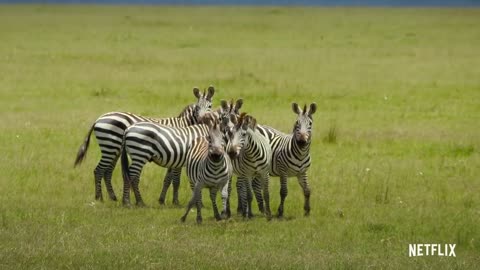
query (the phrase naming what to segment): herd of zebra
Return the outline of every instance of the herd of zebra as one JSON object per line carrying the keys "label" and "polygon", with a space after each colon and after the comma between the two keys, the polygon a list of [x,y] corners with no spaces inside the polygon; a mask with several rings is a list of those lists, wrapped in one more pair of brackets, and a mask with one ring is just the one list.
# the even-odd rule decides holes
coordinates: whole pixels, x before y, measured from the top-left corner
{"label": "herd of zebra", "polygon": [[[280,177],[280,203],[277,214],[279,218],[283,216],[284,203],[288,192],[287,185],[287,177],[297,177],[304,194],[304,214],[310,215],[310,190],[307,178],[307,171],[310,166],[310,150],[313,115],[316,110],[316,103],[300,108],[296,102],[292,104],[293,111],[297,116],[292,133],[286,134],[268,126],[257,124],[255,118],[240,111],[243,104],[243,99],[229,102],[222,99],[220,109],[212,110],[212,98],[215,92],[214,86],[210,87],[202,92],[196,87],[192,90],[197,102],[186,107],[178,117],[156,119],[123,112],[112,112],[102,115],[94,122],[78,152],[74,166],[79,165],[84,159],[89,146],[91,134],[94,133],[101,151],[101,158],[94,171],[96,200],[103,200],[101,180],[104,179],[110,199],[117,200],[111,181],[113,171],[120,157],[121,161],[123,180],[123,204],[130,207],[130,193],[132,188],[138,206],[144,205],[139,188],[140,176],[143,168],[148,161],[168,169],[160,196],[159,203],[164,204],[168,188],[173,182],[173,204],[179,204],[178,193],[182,168],[185,167],[192,191],[192,197],[181,220],[185,220],[192,207],[197,206],[197,223],[201,223],[202,189],[208,187],[216,220],[231,217],[229,200],[233,173],[237,176],[238,212],[244,217],[252,217],[252,202],[254,194],[257,201],[259,210],[270,220],[272,216],[269,201],[269,176]],[[222,194],[222,214],[219,213],[216,200],[218,190]]]}

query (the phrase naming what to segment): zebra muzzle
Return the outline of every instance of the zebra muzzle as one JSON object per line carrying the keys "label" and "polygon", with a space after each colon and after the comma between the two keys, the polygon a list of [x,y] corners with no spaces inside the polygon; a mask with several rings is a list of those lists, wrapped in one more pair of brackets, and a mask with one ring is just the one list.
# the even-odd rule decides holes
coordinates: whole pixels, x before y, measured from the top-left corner
{"label": "zebra muzzle", "polygon": [[220,160],[223,155],[223,151],[220,149],[214,148],[209,151],[209,155],[212,160],[216,162]]}
{"label": "zebra muzzle", "polygon": [[231,147],[228,152],[229,157],[232,159],[234,159],[239,156],[240,152],[240,149],[237,147]]}
{"label": "zebra muzzle", "polygon": [[211,159],[216,162],[220,161],[220,160],[222,156],[221,154],[217,153],[211,153],[210,156]]}

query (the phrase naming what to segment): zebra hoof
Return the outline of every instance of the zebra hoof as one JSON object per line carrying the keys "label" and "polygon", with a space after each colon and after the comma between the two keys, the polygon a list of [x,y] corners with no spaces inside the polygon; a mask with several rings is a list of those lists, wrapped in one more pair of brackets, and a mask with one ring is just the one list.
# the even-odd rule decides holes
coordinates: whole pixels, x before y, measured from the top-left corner
{"label": "zebra hoof", "polygon": [[180,220],[183,224],[186,220],[186,216],[182,216]]}
{"label": "zebra hoof", "polygon": [[123,205],[123,207],[127,208],[131,208],[132,206],[130,202],[125,202],[124,200]]}
{"label": "zebra hoof", "polygon": [[117,201],[117,197],[114,195],[115,196],[111,196],[110,199],[113,201]]}
{"label": "zebra hoof", "polygon": [[310,214],[310,207],[309,206],[305,206],[304,208],[305,212],[304,214],[305,216],[309,216]]}
{"label": "zebra hoof", "polygon": [[180,205],[179,200],[177,199],[175,199],[172,201],[173,205],[178,206]]}
{"label": "zebra hoof", "polygon": [[137,207],[142,208],[146,207],[145,203],[142,201],[138,202],[136,204]]}
{"label": "zebra hoof", "polygon": [[230,211],[222,211],[221,216],[222,219],[228,219],[232,216],[231,215]]}
{"label": "zebra hoof", "polygon": [[197,217],[196,221],[197,223],[198,224],[202,224],[202,217]]}

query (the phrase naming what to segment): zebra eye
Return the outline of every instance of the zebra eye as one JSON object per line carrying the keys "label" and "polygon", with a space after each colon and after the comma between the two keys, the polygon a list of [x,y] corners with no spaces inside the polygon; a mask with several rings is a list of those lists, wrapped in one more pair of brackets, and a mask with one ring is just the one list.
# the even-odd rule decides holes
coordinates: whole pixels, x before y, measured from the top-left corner
{"label": "zebra eye", "polygon": [[213,106],[210,104],[209,103],[208,108],[211,108]]}

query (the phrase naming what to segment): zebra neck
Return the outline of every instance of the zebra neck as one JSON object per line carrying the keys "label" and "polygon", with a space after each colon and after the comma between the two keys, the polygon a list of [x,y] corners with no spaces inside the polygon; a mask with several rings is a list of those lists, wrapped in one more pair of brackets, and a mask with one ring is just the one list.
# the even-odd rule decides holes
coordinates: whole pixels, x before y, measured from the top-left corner
{"label": "zebra neck", "polygon": [[187,125],[191,126],[189,125],[193,125],[198,124],[198,123],[193,115],[187,115],[182,117],[187,124]]}
{"label": "zebra neck", "polygon": [[[210,171],[219,171],[223,169],[224,166],[225,168],[225,156],[221,156],[223,157],[218,161],[214,161],[209,158],[207,158],[206,166],[207,170]],[[210,170],[207,169],[212,169]]]}
{"label": "zebra neck", "polygon": [[199,124],[199,123],[193,114],[193,111],[191,114],[184,116],[186,121],[188,124],[189,125],[194,125]]}
{"label": "zebra neck", "polygon": [[243,154],[248,157],[250,157],[254,156],[257,151],[258,153],[258,149],[261,147],[258,138],[255,138],[255,134],[249,130],[247,133],[247,136],[244,147],[242,150]]}
{"label": "zebra neck", "polygon": [[311,142],[308,142],[305,146],[301,147],[298,144],[293,135],[290,140],[290,144],[292,151],[299,160],[306,158],[309,154],[309,151]]}

